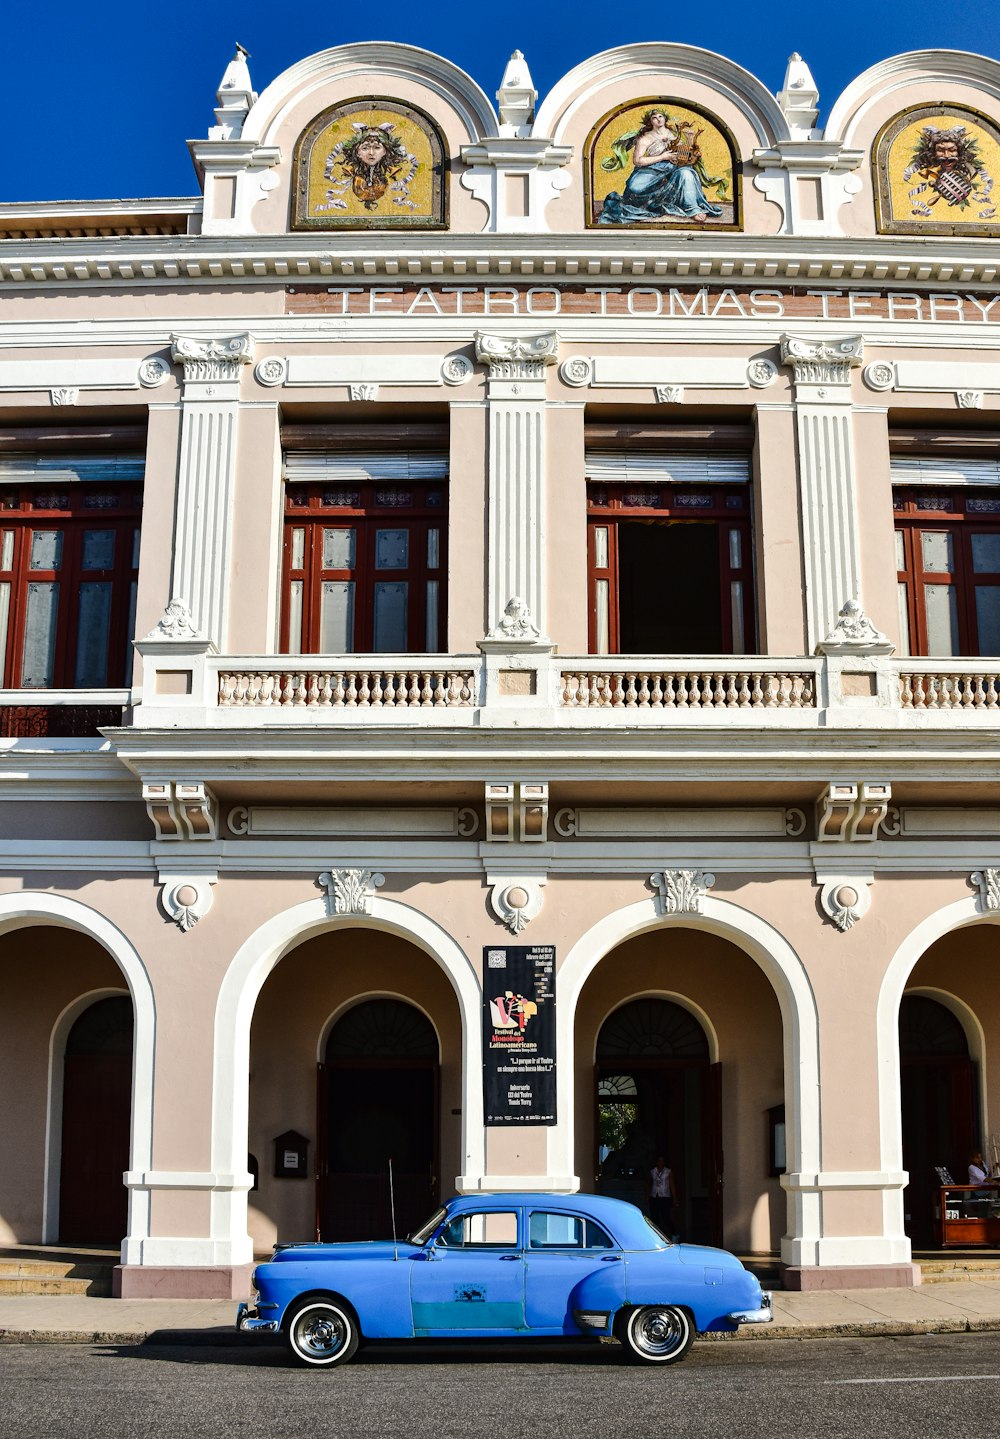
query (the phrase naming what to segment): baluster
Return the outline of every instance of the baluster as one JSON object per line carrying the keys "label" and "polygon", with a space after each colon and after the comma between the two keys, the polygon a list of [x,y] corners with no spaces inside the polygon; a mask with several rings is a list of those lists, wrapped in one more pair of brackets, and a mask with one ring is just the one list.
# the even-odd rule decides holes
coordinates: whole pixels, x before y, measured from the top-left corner
{"label": "baluster", "polygon": [[761,707],[764,702],[764,698],[761,683],[761,677],[759,672],[753,672],[751,689],[750,694],[750,707]]}
{"label": "baluster", "polygon": [[310,706],[315,706],[319,700],[319,688],[317,674],[316,672],[311,672],[308,679],[308,687],[306,693],[305,703]]}
{"label": "baluster", "polygon": [[664,708],[676,708],[677,701],[676,692],[676,675],[672,673],[668,673],[664,675]]}
{"label": "baluster", "polygon": [[561,680],[562,684],[560,698],[561,705],[564,707],[571,707],[575,702],[575,696],[574,677],[568,672],[561,672]]}
{"label": "baluster", "polygon": [[628,671],[627,676],[628,683],[626,693],[626,707],[632,708],[637,707],[638,699],[635,681],[635,674]]}
{"label": "baluster", "polygon": [[626,699],[622,675],[617,672],[609,677],[609,702],[613,708],[625,707]]}
{"label": "baluster", "polygon": [[438,678],[429,670],[422,673],[422,684],[420,688],[420,701],[421,707],[433,707],[435,703],[435,697],[437,692]]}
{"label": "baluster", "polygon": [[688,677],[685,671],[675,672],[673,677],[675,693],[675,708],[686,708],[688,704],[688,700],[689,692],[687,682]]}
{"label": "baluster", "polygon": [[737,678],[734,672],[729,672],[726,689],[725,700],[726,707],[732,708],[738,707],[738,699]]}
{"label": "baluster", "polygon": [[986,707],[986,693],[984,685],[984,677],[980,674],[975,676],[974,703],[974,707],[978,710]]}
{"label": "baluster", "polygon": [[901,707],[905,709],[909,709],[913,708],[913,690],[911,682],[911,675],[907,672],[901,672],[899,675],[899,686]]}
{"label": "baluster", "polygon": [[218,703],[220,707],[228,707],[232,702],[231,698],[232,694],[231,676],[225,672],[220,672],[219,677]]}
{"label": "baluster", "polygon": [[996,708],[998,700],[996,685],[996,676],[992,674],[988,676],[988,682],[986,688],[986,707],[990,709]]}
{"label": "baluster", "polygon": [[713,678],[712,707],[725,707],[725,677],[720,673],[714,673]]}
{"label": "baluster", "polygon": [[650,703],[653,708],[663,708],[663,677],[659,674],[651,676]]}
{"label": "baluster", "polygon": [[357,677],[355,672],[347,672],[346,707],[356,707],[358,702],[358,696]]}
{"label": "baluster", "polygon": [[787,675],[779,674],[775,676],[776,692],[776,701],[777,707],[782,708],[790,707],[790,700],[788,679]]}
{"label": "baluster", "polygon": [[645,708],[649,708],[649,697],[648,674],[642,672],[639,676],[638,701],[638,707]]}

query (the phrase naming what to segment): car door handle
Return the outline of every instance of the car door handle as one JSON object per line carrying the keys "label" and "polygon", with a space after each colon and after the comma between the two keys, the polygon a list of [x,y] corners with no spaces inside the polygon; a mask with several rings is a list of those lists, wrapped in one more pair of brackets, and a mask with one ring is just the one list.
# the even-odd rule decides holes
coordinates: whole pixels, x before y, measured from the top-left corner
{"label": "car door handle", "polygon": [[511,1254],[505,1254],[500,1256],[500,1262],[514,1262],[519,1261],[520,1257],[519,1255]]}
{"label": "car door handle", "polygon": [[603,1256],[601,1262],[608,1263],[616,1263],[621,1262],[620,1256]]}

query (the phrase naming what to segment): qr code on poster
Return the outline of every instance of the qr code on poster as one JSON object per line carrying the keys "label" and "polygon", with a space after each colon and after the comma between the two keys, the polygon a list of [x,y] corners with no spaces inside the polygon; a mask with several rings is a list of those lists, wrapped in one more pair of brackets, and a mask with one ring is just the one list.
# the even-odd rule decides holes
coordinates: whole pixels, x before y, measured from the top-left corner
{"label": "qr code on poster", "polygon": [[487,962],[489,968],[497,968],[506,967],[506,950],[487,950]]}

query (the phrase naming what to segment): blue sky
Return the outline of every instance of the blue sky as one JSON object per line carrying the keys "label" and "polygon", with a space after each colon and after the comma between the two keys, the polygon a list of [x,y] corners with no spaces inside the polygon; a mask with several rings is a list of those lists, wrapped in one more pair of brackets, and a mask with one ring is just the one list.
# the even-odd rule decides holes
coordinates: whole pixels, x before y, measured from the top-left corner
{"label": "blue sky", "polygon": [[875,61],[905,50],[936,47],[1000,54],[1000,40],[987,21],[994,4],[960,6],[936,0],[841,0],[837,5],[751,4],[720,0],[713,6],[628,6],[590,0],[525,7],[439,0],[429,5],[339,7],[244,0],[236,7],[178,2],[156,6],[113,0],[94,5],[72,0],[44,0],[8,8],[0,60],[0,97],[7,140],[0,175],[0,200],[191,195],[197,187],[184,141],[204,135],[211,120],[216,87],[237,39],[251,50],[251,75],[258,91],[295,60],[330,46],[358,40],[393,39],[437,51],[468,71],[492,98],[511,49],[523,49],[541,95],[570,67],[602,49],[637,40],[669,40],[716,49],[755,73],[772,91],[780,87],[788,54],[798,49],[810,63],[821,93],[821,121],[845,83]]}

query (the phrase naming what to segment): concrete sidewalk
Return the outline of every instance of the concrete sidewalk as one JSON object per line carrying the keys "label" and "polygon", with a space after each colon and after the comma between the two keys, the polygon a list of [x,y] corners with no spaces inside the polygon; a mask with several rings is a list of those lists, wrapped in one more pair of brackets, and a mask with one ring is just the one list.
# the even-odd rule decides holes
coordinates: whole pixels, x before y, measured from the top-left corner
{"label": "concrete sidewalk", "polygon": [[[741,1341],[778,1339],[1000,1330],[1000,1280],[963,1280],[913,1288],[774,1293],[774,1323],[743,1328],[737,1337]],[[120,1344],[159,1343],[251,1343],[255,1340],[235,1334],[235,1302],[206,1300],[121,1300],[73,1296],[16,1296],[0,1298],[0,1344],[40,1342]]]}

